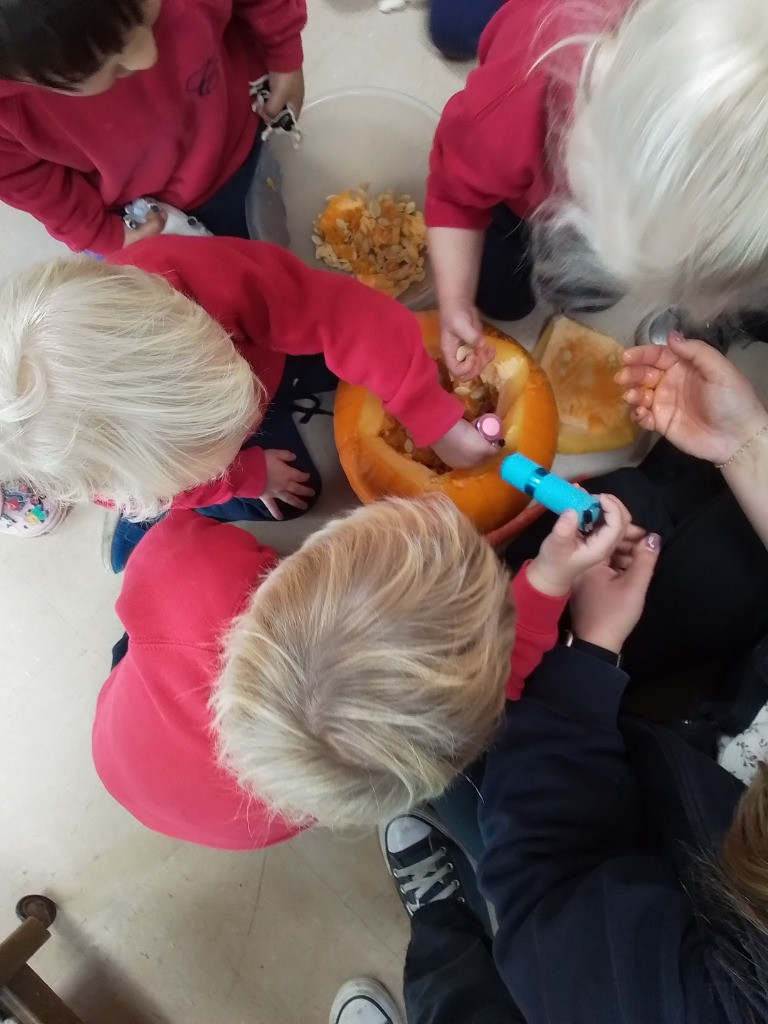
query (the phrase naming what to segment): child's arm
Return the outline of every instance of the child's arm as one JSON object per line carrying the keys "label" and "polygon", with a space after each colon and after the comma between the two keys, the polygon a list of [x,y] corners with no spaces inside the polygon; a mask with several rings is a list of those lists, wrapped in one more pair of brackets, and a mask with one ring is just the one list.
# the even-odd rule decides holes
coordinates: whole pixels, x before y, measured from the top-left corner
{"label": "child's arm", "polygon": [[510,589],[510,597],[516,609],[516,621],[515,638],[511,663],[511,672],[506,685],[506,699],[518,700],[523,692],[525,681],[539,665],[544,655],[554,647],[558,638],[558,625],[569,598],[568,592],[558,596],[542,593],[530,581],[527,570],[531,562],[526,562],[514,577]]}
{"label": "child's arm", "polygon": [[222,504],[236,497],[257,499],[263,496],[267,482],[267,469],[264,449],[254,446],[240,452],[224,475],[214,480],[189,489],[175,496],[173,503],[173,509],[203,508],[208,506]]}
{"label": "child's arm", "polygon": [[520,699],[526,679],[539,664],[544,654],[554,646],[557,640],[559,619],[568,601],[572,586],[586,571],[610,558],[620,544],[636,541],[643,531],[632,525],[630,515],[621,503],[611,496],[600,495],[606,522],[586,538],[579,532],[577,518],[573,512],[566,512],[557,520],[535,559],[526,563],[514,578],[510,594],[517,607],[516,637],[512,657],[512,667],[506,690],[507,700]]}
{"label": "child's arm", "polygon": [[[323,353],[329,368],[343,380],[366,387],[381,399],[385,408],[407,428],[417,447],[438,443],[463,417],[463,405],[441,388],[435,364],[424,348],[417,318],[400,304],[349,278],[309,268],[287,251],[276,246],[229,238],[177,238],[162,236],[132,247],[115,262],[132,264],[174,278],[183,290],[234,335],[241,350],[274,350],[295,355]],[[474,439],[480,436],[468,426]]]}
{"label": "child's arm", "polygon": [[[545,196],[540,179],[544,162],[544,104],[539,77],[512,85],[500,101],[488,104],[487,85],[488,69],[483,68],[469,78],[466,88],[448,101],[437,128],[431,153],[425,212],[441,317],[441,348],[448,368],[455,376],[468,377],[480,372],[490,359],[483,347],[475,296],[485,232],[491,223],[494,206],[509,202],[519,214],[528,216]],[[456,350],[465,343],[478,351],[461,365],[456,359]]]}
{"label": "child's arm", "polygon": [[106,209],[99,193],[83,174],[59,164],[41,160],[22,146],[17,140],[4,133],[0,137],[0,200],[13,207],[29,213],[42,223],[51,235],[77,251],[89,249],[102,253],[107,253],[121,249],[126,238],[122,218]]}
{"label": "child's arm", "polygon": [[301,68],[303,61],[301,33],[306,24],[307,14],[305,0],[234,0],[234,13],[248,24],[254,37],[259,41],[269,71],[282,73],[295,71]]}

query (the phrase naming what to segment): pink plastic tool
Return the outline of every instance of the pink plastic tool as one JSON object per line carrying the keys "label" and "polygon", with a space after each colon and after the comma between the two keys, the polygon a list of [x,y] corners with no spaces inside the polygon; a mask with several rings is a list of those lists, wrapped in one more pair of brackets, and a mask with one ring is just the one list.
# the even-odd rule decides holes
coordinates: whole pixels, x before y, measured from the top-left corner
{"label": "pink plastic tool", "polygon": [[503,425],[501,419],[493,413],[487,413],[478,417],[474,422],[474,426],[487,441],[497,444],[503,440]]}

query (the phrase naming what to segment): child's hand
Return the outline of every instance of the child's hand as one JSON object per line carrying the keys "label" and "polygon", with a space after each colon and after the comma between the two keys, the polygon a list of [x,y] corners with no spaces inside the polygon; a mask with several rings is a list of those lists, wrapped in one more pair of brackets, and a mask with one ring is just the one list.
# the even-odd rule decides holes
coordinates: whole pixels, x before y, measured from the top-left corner
{"label": "child's hand", "polygon": [[303,497],[313,497],[315,491],[305,483],[309,478],[309,474],[296,469],[288,464],[296,459],[296,455],[288,450],[264,450],[267,471],[266,486],[260,498],[274,519],[282,521],[283,515],[276,503],[276,499],[300,509],[305,509],[309,506]]}
{"label": "child's hand", "polygon": [[640,618],[644,607],[648,587],[655,569],[660,550],[660,537],[653,533],[642,536],[629,546],[629,550],[587,570],[574,584],[570,605],[573,634],[580,639],[618,654]]}
{"label": "child's hand", "polygon": [[[441,309],[441,327],[440,346],[443,359],[451,375],[459,380],[469,380],[479,375],[495,356],[495,349],[485,344],[480,318],[476,307],[451,309],[445,308]],[[459,361],[457,354],[462,346],[467,347],[473,350]]]}
{"label": "child's hand", "polygon": [[130,228],[124,223],[124,240],[123,247],[157,234],[162,233],[166,223],[166,217],[165,213],[158,211],[152,211],[148,213],[145,223],[134,229]]}
{"label": "child's hand", "polygon": [[287,106],[290,107],[297,121],[303,105],[305,91],[303,70],[301,68],[290,72],[281,72],[269,71],[270,96],[260,107],[260,114],[268,124]]}
{"label": "child's hand", "polygon": [[477,429],[466,420],[461,419],[441,438],[431,446],[433,450],[442,461],[453,468],[466,468],[471,467],[499,453],[499,449],[483,438]]}
{"label": "child's hand", "polygon": [[578,517],[575,511],[569,510],[562,514],[556,522],[550,534],[546,537],[536,558],[528,565],[527,576],[531,585],[541,593],[556,597],[564,596],[569,593],[576,579],[588,569],[611,557],[625,539],[633,542],[644,533],[640,528],[632,525],[630,514],[620,501],[611,495],[598,495],[604,515],[605,522],[586,536],[578,530]]}

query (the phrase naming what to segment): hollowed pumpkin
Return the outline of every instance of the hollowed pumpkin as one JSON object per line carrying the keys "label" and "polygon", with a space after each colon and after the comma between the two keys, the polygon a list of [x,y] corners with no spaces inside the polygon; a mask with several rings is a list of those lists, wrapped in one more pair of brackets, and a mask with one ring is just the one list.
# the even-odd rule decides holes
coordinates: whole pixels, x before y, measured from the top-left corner
{"label": "hollowed pumpkin", "polygon": [[[340,383],[336,397],[334,414],[335,438],[342,466],[354,492],[365,504],[386,496],[412,497],[432,492],[446,493],[483,533],[495,530],[525,508],[530,499],[504,482],[499,475],[499,464],[506,455],[519,450],[546,468],[550,467],[555,454],[558,425],[557,409],[547,377],[531,357],[517,342],[490,325],[484,323],[484,334],[497,351],[494,361],[482,374],[483,382],[498,393],[496,411],[503,423],[505,447],[479,466],[440,473],[413,460],[389,445],[381,436],[386,430],[388,419],[380,400],[363,387]],[[435,360],[439,354],[439,314],[432,312],[417,313],[426,349]],[[466,415],[470,419],[472,410],[468,408]]]}
{"label": "hollowed pumpkin", "polygon": [[556,400],[560,421],[557,451],[562,454],[583,454],[611,450],[633,444],[640,430],[630,418],[630,411],[622,396],[622,389],[614,380],[614,376],[621,367],[622,346],[612,338],[560,315],[546,325],[533,354],[548,375]]}

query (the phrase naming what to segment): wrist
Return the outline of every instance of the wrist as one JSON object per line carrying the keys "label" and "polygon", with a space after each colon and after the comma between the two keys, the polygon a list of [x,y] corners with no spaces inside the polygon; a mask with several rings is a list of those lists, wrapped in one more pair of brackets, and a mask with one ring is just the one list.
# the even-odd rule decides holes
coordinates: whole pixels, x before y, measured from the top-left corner
{"label": "wrist", "polygon": [[764,410],[762,416],[753,421],[750,427],[745,429],[741,435],[744,439],[739,443],[734,442],[731,446],[731,454],[723,462],[715,462],[716,468],[724,472],[729,468],[739,463],[747,463],[753,459],[760,461],[765,458],[765,449],[768,444],[768,414]]}
{"label": "wrist", "polygon": [[568,631],[564,640],[565,646],[571,647],[599,660],[607,663],[617,668],[622,668],[622,656],[620,651],[616,651],[611,648],[585,640]]}
{"label": "wrist", "polygon": [[574,641],[578,641],[583,644],[592,646],[603,650],[618,658],[623,648],[624,638],[620,638],[608,630],[595,627],[582,630],[574,630],[572,636]]}
{"label": "wrist", "polygon": [[529,584],[536,590],[546,596],[555,597],[564,597],[569,594],[573,583],[573,578],[571,574],[547,565],[539,555],[530,562],[526,569],[526,574]]}

